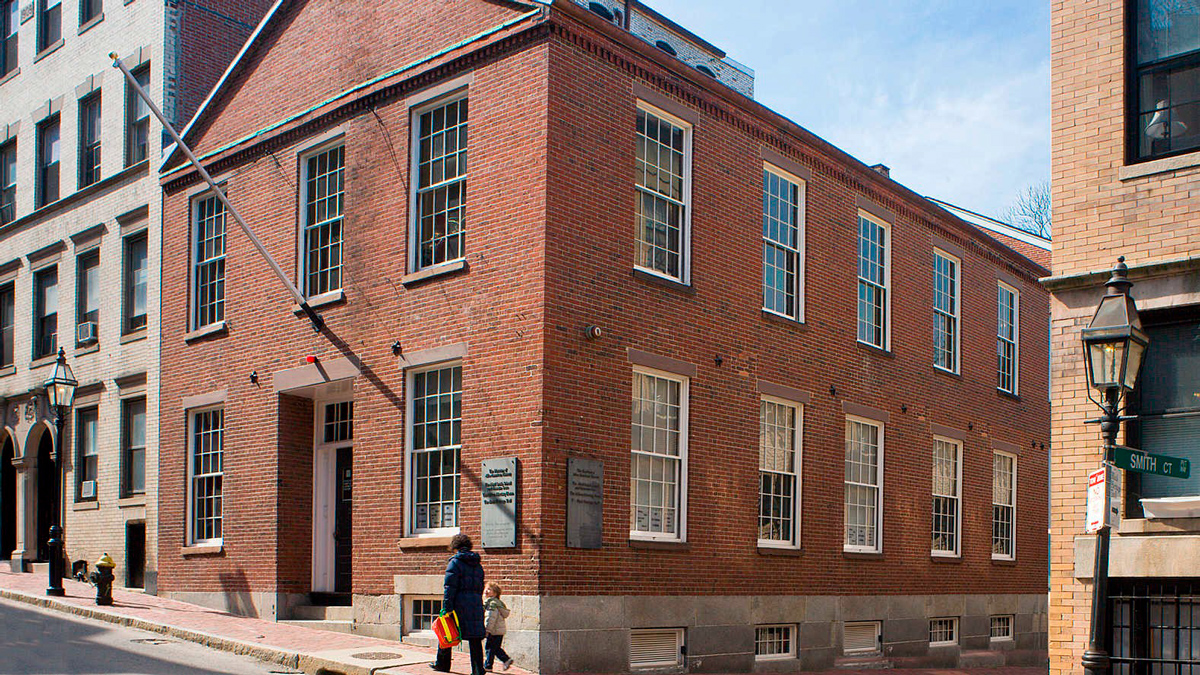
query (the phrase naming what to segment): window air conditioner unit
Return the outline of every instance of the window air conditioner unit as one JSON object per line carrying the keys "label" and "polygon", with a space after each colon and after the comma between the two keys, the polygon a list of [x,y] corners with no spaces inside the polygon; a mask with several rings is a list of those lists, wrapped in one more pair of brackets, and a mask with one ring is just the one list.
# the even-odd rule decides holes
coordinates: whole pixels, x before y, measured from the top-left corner
{"label": "window air conditioner unit", "polygon": [[81,483],[80,496],[84,499],[90,499],[95,497],[95,489],[96,481],[84,481]]}
{"label": "window air conditioner unit", "polygon": [[77,342],[81,344],[89,344],[97,341],[98,337],[97,323],[93,321],[85,321],[77,324]]}

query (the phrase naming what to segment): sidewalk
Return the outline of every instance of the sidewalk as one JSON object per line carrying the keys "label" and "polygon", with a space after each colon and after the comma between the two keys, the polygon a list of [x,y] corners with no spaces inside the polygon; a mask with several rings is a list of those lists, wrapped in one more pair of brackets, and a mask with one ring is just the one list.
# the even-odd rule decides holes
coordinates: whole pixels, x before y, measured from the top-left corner
{"label": "sidewalk", "polygon": [[[20,574],[0,571],[0,597],[45,607],[88,618],[124,625],[197,643],[216,649],[253,657],[316,675],[434,675],[427,665],[433,658],[433,650],[392,641],[293,626],[233,615],[203,607],[134,592],[114,590],[114,607],[95,606],[93,586],[64,579],[65,598],[52,598],[45,595],[46,575]],[[1046,667],[997,667],[970,669],[891,669],[884,671],[889,675],[1045,675]],[[452,671],[457,675],[469,675],[470,667],[465,654],[455,654]],[[880,671],[839,670],[805,675],[879,675]],[[514,668],[508,672],[514,675],[530,675],[528,671]]]}
{"label": "sidewalk", "polygon": [[[63,579],[65,598],[45,596],[46,575],[22,574],[0,571],[0,597],[36,605],[72,614],[158,633],[301,670],[308,674],[323,673],[330,675],[431,675],[427,665],[434,658],[432,650],[392,641],[306,628],[228,614],[216,610],[135,592],[114,590],[114,607],[95,606],[95,589],[89,584]],[[470,667],[466,656],[457,654],[453,660],[453,672],[459,675],[469,675]],[[514,667],[509,673],[523,675],[527,672]]]}

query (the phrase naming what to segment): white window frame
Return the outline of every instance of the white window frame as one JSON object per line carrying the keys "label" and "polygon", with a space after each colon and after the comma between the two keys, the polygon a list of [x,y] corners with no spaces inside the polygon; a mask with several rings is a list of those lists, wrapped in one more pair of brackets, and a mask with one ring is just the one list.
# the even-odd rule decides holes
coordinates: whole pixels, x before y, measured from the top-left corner
{"label": "white window frame", "polygon": [[1003,289],[1012,294],[1013,300],[1012,342],[1013,348],[1012,375],[1012,390],[1006,389],[997,384],[998,390],[1015,396],[1019,396],[1020,332],[1020,293],[1017,289],[1003,281],[998,281],[997,306],[997,341],[1008,339],[1000,335],[999,314],[999,305],[1000,301],[999,290]]}
{"label": "white window frame", "polygon": [[[1015,454],[993,449],[993,496],[992,503],[993,507],[992,528],[992,560],[1012,561],[1016,559],[1017,526],[1018,464],[1018,458]],[[997,505],[994,500],[995,478],[994,462],[996,456],[1003,456],[1008,458],[1012,461],[1011,480],[1012,519],[1011,528],[1011,555],[998,554],[994,552],[994,535],[995,519],[994,510]]]}
{"label": "white window frame", "polygon": [[[804,409],[803,404],[778,397],[763,395],[760,400],[760,424],[762,424],[761,415],[762,403],[770,403],[792,408],[795,412],[795,428],[793,432],[794,465],[793,476],[795,483],[792,514],[792,541],[788,542],[778,540],[758,538],[757,547],[764,548],[801,549],[801,509],[803,453],[802,442],[803,437]],[[761,466],[762,441],[760,437],[759,451],[760,455],[760,465],[758,478],[760,495],[759,504],[761,520],[761,475],[763,471]]]}
{"label": "white window frame", "polygon": [[[420,172],[420,118],[422,114],[460,100],[470,101],[470,92],[467,80],[456,80],[447,92],[438,87],[431,97],[409,104],[410,139],[410,163],[409,226],[408,267],[410,274],[427,269],[434,269],[466,259],[467,229],[463,227],[463,244],[458,257],[426,266],[421,266],[420,215],[419,201],[422,189],[419,184]],[[460,176],[463,186],[464,223],[466,222],[467,194],[470,177],[470,155],[468,146],[468,171]],[[468,117],[468,145],[470,142],[470,117]],[[468,102],[469,112],[471,107]]]}
{"label": "white window frame", "polygon": [[[961,259],[935,246],[934,251],[934,314],[948,317],[952,320],[954,329],[952,349],[952,356],[954,368],[950,369],[938,364],[935,350],[934,368],[957,375],[961,372],[961,341],[962,329],[961,322],[962,308]],[[952,299],[954,312],[950,313],[944,312],[937,307],[936,300],[937,293],[936,282],[938,276],[937,261],[938,256],[954,265],[952,281],[954,285],[954,293]]]}
{"label": "white window frame", "polygon": [[875,344],[858,337],[858,312],[861,300],[858,296],[858,287],[864,283],[876,285],[873,281],[864,278],[857,272],[862,258],[861,247],[861,223],[856,218],[855,225],[855,243],[856,283],[855,287],[856,309],[855,317],[856,331],[856,338],[858,342],[887,352],[891,350],[892,323],[891,318],[892,292],[891,281],[892,261],[892,240],[891,223],[868,212],[860,209],[857,213],[858,219],[864,219],[882,228],[883,244],[883,289],[884,290],[882,344]]}
{"label": "white window frame", "polygon": [[[989,642],[1010,642],[1014,640],[1015,626],[1015,619],[1014,615],[1008,614],[1002,615],[993,615],[989,617]],[[998,619],[1007,620],[1007,635],[1003,636],[992,636],[993,628],[992,622]]]}
{"label": "white window frame", "polygon": [[[796,315],[791,316],[766,307],[765,296],[766,288],[763,289],[764,295],[763,310],[801,323],[805,322],[805,302],[806,236],[806,181],[768,162],[763,162],[763,170],[791,183],[797,187],[797,247],[794,251],[796,258],[796,277],[794,290],[796,302]],[[785,248],[781,244],[763,235],[763,241]],[[765,265],[765,261],[761,261]]]}
{"label": "white window frame", "polygon": [[963,487],[962,483],[963,469],[963,442],[952,438],[934,435],[933,440],[935,450],[937,443],[944,443],[954,448],[955,454],[955,481],[956,495],[942,495],[931,491],[932,497],[951,497],[955,499],[955,546],[953,551],[938,550],[932,547],[932,535],[931,539],[931,555],[935,557],[943,557],[956,558],[961,557],[963,507]]}
{"label": "white window frame", "polygon": [[427,372],[463,366],[462,360],[454,359],[408,369],[405,376],[406,392],[405,452],[404,521],[406,537],[442,537],[455,535],[461,531],[461,517],[462,499],[461,492],[463,463],[462,458],[461,427],[460,425],[458,503],[456,507],[456,516],[460,525],[452,527],[429,528],[417,529],[415,516],[416,480],[414,461],[413,424],[415,407],[414,388],[416,375]]}
{"label": "white window frame", "polygon": [[420,601],[430,601],[434,602],[436,606],[441,604],[443,600],[443,596],[429,595],[419,595],[407,596],[403,596],[403,628],[405,636],[434,637],[433,629],[413,629],[415,615],[414,606],[415,602]]}
{"label": "white window frame", "polygon": [[[222,404],[187,410],[187,443],[186,447],[187,475],[186,534],[186,542],[188,546],[223,546],[223,535],[225,531],[224,517],[225,513],[224,484],[223,478],[225,474],[224,441],[227,430],[227,419],[225,415],[225,405]],[[221,438],[222,486],[221,496],[222,504],[222,537],[209,539],[196,539],[195,526],[195,507],[194,496],[195,475],[194,471],[195,439],[195,420],[198,415],[209,413],[216,410],[222,410]]]}
{"label": "white window frame", "polygon": [[[334,138],[321,141],[298,154],[299,176],[297,263],[298,285],[307,299],[340,292],[345,286],[345,248],[346,244],[345,215],[346,182],[347,172],[345,157],[345,135],[339,132]],[[339,146],[343,147],[342,174],[342,210],[340,218],[341,222],[341,257],[339,263],[339,278],[341,283],[335,288],[331,288],[319,294],[313,293],[309,285],[309,260],[307,242],[309,225],[308,218],[308,203],[309,159],[334,149]]]}
{"label": "white window frame", "polygon": [[[190,293],[188,326],[193,330],[221,324],[227,315],[228,288],[227,283],[229,267],[228,261],[229,245],[229,211],[211,189],[207,189],[191,197],[189,208],[190,231],[189,244],[189,279]],[[215,199],[224,213],[223,254],[206,260],[205,264],[211,263],[219,259],[224,261],[223,284],[221,319],[205,324],[200,324],[199,273],[200,269],[199,252],[198,248],[201,234],[200,205],[210,199]],[[220,188],[224,192],[225,186],[221,184]]]}
{"label": "white window frame", "polygon": [[[761,624],[755,626],[755,661],[775,661],[793,659],[797,658],[798,652],[798,630],[796,624]],[[789,645],[789,651],[775,654],[764,654],[759,652],[759,646],[760,642],[758,632],[766,629],[785,629],[787,632],[787,637]]]}
{"label": "white window frame", "polygon": [[[884,469],[885,471],[884,454],[886,425],[880,421],[853,415],[846,415],[846,420],[842,460],[843,489],[842,493],[843,499],[843,551],[848,552],[871,553],[882,553],[883,547]],[[845,487],[848,483],[844,477],[846,458],[845,443],[849,443],[849,429],[851,423],[864,424],[878,428],[877,477],[878,481],[876,486],[877,492],[875,515],[876,540],[874,546],[851,545],[846,543],[846,536],[847,518],[845,496]],[[854,483],[858,485],[866,484]]]}
{"label": "white window frame", "polygon": [[[636,247],[642,240],[641,226],[640,222],[635,225],[635,269],[651,275],[686,285],[691,285],[692,206],[693,146],[694,125],[649,103],[639,99],[635,105],[638,110],[660,118],[682,129],[684,133],[683,188],[681,233],[680,246],[680,276],[676,277],[640,264],[636,252]],[[634,178],[634,194],[639,197],[643,190]],[[635,144],[637,133],[635,113],[633,129]],[[638,206],[634,206],[635,218]]]}
{"label": "white window frame", "polygon": [[[958,617],[933,617],[929,619],[929,632],[930,636],[929,645],[930,648],[957,646],[959,643],[959,626],[960,622]],[[951,633],[953,637],[949,640],[933,641],[934,622],[950,622]]]}
{"label": "white window frame", "polygon": [[[678,520],[675,534],[636,531],[630,522],[629,535],[630,540],[681,542],[687,542],[688,466],[688,446],[690,406],[690,377],[669,372],[641,366],[633,366],[632,374],[643,374],[680,383],[679,476],[677,491],[678,503],[677,508]],[[634,496],[631,492],[628,502],[632,509]],[[635,451],[630,447],[629,455],[631,462]],[[632,400],[632,376],[629,392]]]}

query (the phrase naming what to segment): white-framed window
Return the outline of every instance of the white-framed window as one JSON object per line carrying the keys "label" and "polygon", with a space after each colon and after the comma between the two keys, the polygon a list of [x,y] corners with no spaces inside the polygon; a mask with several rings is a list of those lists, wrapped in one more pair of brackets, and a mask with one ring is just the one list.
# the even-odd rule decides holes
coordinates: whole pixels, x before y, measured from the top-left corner
{"label": "white-framed window", "polygon": [[993,451],[993,493],[992,558],[997,559],[1010,560],[1015,558],[1015,532],[1016,456],[998,451]]}
{"label": "white-framed window", "polygon": [[990,631],[989,633],[990,641],[1011,641],[1013,638],[1013,615],[995,615],[990,617]]}
{"label": "white-framed window", "polygon": [[643,368],[634,368],[633,375],[631,440],[630,523],[630,538],[681,540],[685,539],[688,402],[688,378]]}
{"label": "white-framed window", "polygon": [[858,212],[858,252],[858,298],[857,341],[885,350],[889,349],[890,317],[890,238],[889,225],[865,212]]}
{"label": "white-framed window", "polygon": [[212,195],[196,199],[193,204],[194,231],[193,272],[193,288],[194,310],[192,320],[193,329],[204,327],[224,320],[226,249],[226,209],[218,197]]}
{"label": "white-framed window", "polygon": [[755,627],[755,660],[779,660],[797,657],[796,625],[792,624],[779,624],[777,625],[760,625]]}
{"label": "white-framed window", "polygon": [[468,94],[464,90],[413,110],[413,129],[415,190],[413,271],[464,258],[465,254],[465,212],[467,196]]}
{"label": "white-framed window", "polygon": [[1019,332],[1019,292],[1003,282],[998,282],[997,307],[998,311],[997,330],[998,377],[997,386],[1000,390],[1014,395],[1018,394]]}
{"label": "white-framed window", "polygon": [[843,624],[843,655],[861,655],[882,652],[881,635],[881,621],[861,621],[859,622],[847,622]]}
{"label": "white-framed window", "polygon": [[932,530],[931,553],[936,556],[958,556],[960,552],[961,510],[962,446],[961,442],[945,438],[933,437],[932,506]]}
{"label": "white-framed window", "polygon": [[415,633],[432,635],[433,625],[440,613],[443,600],[442,596],[414,596],[405,600],[405,634],[410,635]]}
{"label": "white-framed window", "polygon": [[637,112],[636,155],[637,226],[637,246],[636,267],[686,284],[690,282],[688,253],[690,242],[691,125],[647,104],[639,102]]}
{"label": "white-framed window", "polygon": [[959,372],[960,352],[960,263],[959,259],[939,249],[934,249],[934,289],[934,366],[955,374]]}
{"label": "white-framed window", "polygon": [[320,148],[301,158],[302,188],[301,200],[303,288],[307,298],[342,289],[344,169],[344,146],[340,141],[335,145]]}
{"label": "white-framed window", "polygon": [[410,505],[408,516],[410,534],[445,534],[457,532],[459,528],[462,370],[462,363],[445,363],[409,372],[409,403],[408,465]]}
{"label": "white-framed window", "polygon": [[930,647],[949,646],[958,645],[958,617],[943,617],[931,619],[929,623],[929,643]]}
{"label": "white-framed window", "polygon": [[763,309],[799,321],[804,321],[804,265],[805,185],[804,181],[769,164],[763,164]]}
{"label": "white-framed window", "polygon": [[223,505],[223,455],[224,409],[220,407],[190,412],[189,457],[188,543],[193,545],[218,544],[222,541]]}
{"label": "white-framed window", "polygon": [[684,629],[680,628],[664,628],[642,629],[630,629],[630,670],[677,667],[683,664]]}
{"label": "white-framed window", "polygon": [[798,547],[799,543],[800,517],[800,503],[803,409],[795,403],[770,397],[763,397],[760,403],[760,502],[758,544],[762,546]]}
{"label": "white-framed window", "polygon": [[846,423],[845,464],[845,527],[844,550],[859,552],[877,552],[881,550],[882,516],[882,483],[884,426],[880,423],[860,418],[848,417]]}

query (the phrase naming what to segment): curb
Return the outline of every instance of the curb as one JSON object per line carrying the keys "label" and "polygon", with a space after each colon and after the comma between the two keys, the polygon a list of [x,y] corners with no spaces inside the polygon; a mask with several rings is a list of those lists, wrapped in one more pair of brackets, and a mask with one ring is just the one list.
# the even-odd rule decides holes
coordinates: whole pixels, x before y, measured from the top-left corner
{"label": "curb", "polygon": [[84,607],[0,588],[0,597],[85,618],[99,620],[114,624],[169,636],[202,645],[213,649],[256,658],[260,660],[299,670],[302,657],[300,653],[288,651],[262,645],[244,642],[203,632],[105,612],[88,607]]}

